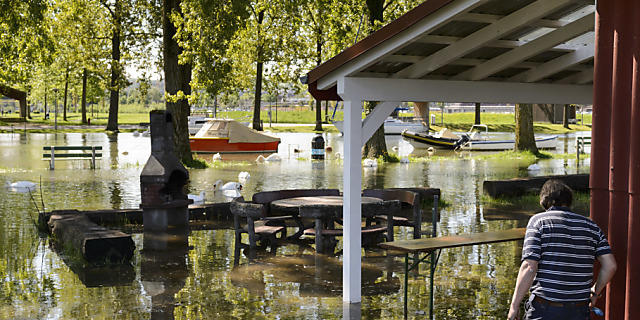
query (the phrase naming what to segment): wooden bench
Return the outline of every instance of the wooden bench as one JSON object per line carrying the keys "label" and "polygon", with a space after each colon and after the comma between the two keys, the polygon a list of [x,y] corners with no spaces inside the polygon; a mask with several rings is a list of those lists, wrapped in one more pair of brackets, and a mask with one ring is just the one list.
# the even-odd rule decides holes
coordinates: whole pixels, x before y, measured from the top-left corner
{"label": "wooden bench", "polygon": [[44,146],[42,151],[49,151],[43,154],[43,160],[48,160],[50,164],[50,169],[55,170],[55,160],[91,160],[91,168],[95,170],[95,165],[96,159],[102,158],[102,154],[95,151],[102,151],[102,146]]}
{"label": "wooden bench", "polygon": [[[402,251],[405,255],[404,306],[405,315],[407,311],[408,279],[408,272],[418,267],[421,262],[425,261],[427,257],[431,257],[430,268],[431,273],[430,290],[430,312],[433,313],[433,277],[441,249],[483,244],[520,240],[524,239],[526,228],[519,228],[515,229],[471,234],[406,240],[383,243],[379,246],[389,250],[395,250]],[[409,265],[410,254],[414,255],[413,260],[413,264]],[[422,257],[419,255],[424,253],[427,254]]]}

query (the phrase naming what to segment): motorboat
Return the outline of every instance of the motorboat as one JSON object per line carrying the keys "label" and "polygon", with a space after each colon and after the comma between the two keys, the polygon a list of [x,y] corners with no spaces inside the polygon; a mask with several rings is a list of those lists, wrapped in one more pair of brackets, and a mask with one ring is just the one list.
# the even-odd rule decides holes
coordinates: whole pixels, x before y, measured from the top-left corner
{"label": "motorboat", "polygon": [[[427,127],[422,124],[424,123],[417,121],[405,121],[396,118],[388,117],[384,122],[384,129],[385,135],[399,135],[405,130],[417,132],[427,131]],[[344,131],[344,126],[343,121],[332,121],[332,123],[342,134]]]}
{"label": "motorboat", "polygon": [[[402,137],[410,143],[414,148],[421,149],[432,147],[443,149],[460,150],[458,149],[480,151],[496,151],[513,149],[515,145],[515,140],[494,140],[488,138],[488,128],[484,125],[474,125],[468,132],[460,135],[456,135],[445,128],[434,134],[427,132],[417,132],[406,130],[402,133]],[[549,136],[551,137],[536,138],[536,146],[540,149],[555,149],[557,142],[557,136]],[[483,131],[478,129],[484,129]]]}
{"label": "motorboat", "polygon": [[210,119],[204,124],[194,136],[189,138],[190,145],[192,152],[205,153],[270,153],[277,152],[280,138],[256,131],[236,121],[227,119]]}

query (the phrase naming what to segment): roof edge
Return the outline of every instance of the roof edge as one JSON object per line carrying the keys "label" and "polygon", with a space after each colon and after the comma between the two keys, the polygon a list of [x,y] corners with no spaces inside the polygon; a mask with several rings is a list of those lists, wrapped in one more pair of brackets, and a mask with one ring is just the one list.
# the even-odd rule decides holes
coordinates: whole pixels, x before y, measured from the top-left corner
{"label": "roof edge", "polygon": [[410,27],[429,15],[455,0],[426,0],[421,4],[406,13],[360,41],[313,69],[307,73],[309,84],[316,83],[319,79],[348,62],[354,59]]}

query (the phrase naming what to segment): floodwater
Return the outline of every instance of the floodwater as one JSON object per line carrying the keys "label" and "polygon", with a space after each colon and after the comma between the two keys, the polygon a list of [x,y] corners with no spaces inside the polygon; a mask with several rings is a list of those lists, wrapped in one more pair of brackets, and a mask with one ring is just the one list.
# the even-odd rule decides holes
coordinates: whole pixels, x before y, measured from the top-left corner
{"label": "floodwater", "polygon": [[[225,224],[211,230],[192,231],[186,240],[161,253],[143,250],[143,234],[134,233],[136,252],[129,266],[95,268],[77,263],[54,250],[48,238],[37,233],[33,221],[38,215],[29,194],[14,192],[3,187],[0,191],[0,319],[138,319],[161,318],[190,319],[337,319],[343,317],[341,256],[316,256],[312,247],[304,244],[291,244],[279,247],[275,253],[261,252],[251,262],[242,254],[234,268],[234,232]],[[38,188],[34,201],[39,204],[43,202],[47,210],[69,209],[137,208],[140,200],[139,174],[150,153],[149,137],[135,137],[130,133],[108,135],[99,133],[75,134],[0,134],[0,185],[19,180],[41,181],[42,199]],[[438,235],[499,230],[526,226],[526,220],[508,219],[509,212],[496,218],[481,201],[483,180],[528,176],[527,163],[515,160],[478,160],[452,153],[450,158],[405,164],[389,164],[363,169],[363,188],[413,187],[420,186],[440,188],[448,206],[442,209]],[[503,243],[443,250],[436,273],[434,310],[436,319],[500,319],[505,317],[519,266],[521,242]],[[214,180],[237,181],[238,172],[247,171],[251,175],[242,192],[246,200],[259,191],[300,188],[342,188],[342,162],[336,159],[342,151],[342,138],[337,135],[324,135],[333,150],[326,161],[309,161],[311,134],[291,133],[278,135],[283,139],[279,152],[282,162],[257,164],[254,155],[234,158],[223,155],[223,161],[208,169],[190,170],[189,191],[195,194],[205,190],[207,201],[225,201],[211,192]],[[361,317],[367,319],[403,319],[403,258],[390,256],[380,250],[363,250]],[[48,170],[48,162],[41,160],[44,145],[102,145],[104,154],[96,170],[91,170],[87,161],[57,161],[55,171]],[[426,264],[420,270],[420,275],[412,275],[409,284],[408,318],[426,318],[429,311],[429,283]],[[536,175],[588,173],[588,159],[577,166],[575,158],[538,161],[542,169]],[[574,153],[575,135],[560,136],[560,153]],[[389,149],[396,145],[401,155],[409,153],[412,147],[398,137],[388,137]],[[397,228],[396,239],[410,238],[409,228]],[[427,221],[422,230],[431,228]]]}

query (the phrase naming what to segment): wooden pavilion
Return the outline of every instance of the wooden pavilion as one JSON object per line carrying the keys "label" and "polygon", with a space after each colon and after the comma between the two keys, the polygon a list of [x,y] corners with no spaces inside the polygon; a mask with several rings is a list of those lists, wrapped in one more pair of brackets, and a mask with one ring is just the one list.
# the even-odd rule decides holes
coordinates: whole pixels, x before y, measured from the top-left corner
{"label": "wooden pavilion", "polygon": [[[593,144],[591,161],[592,217],[609,235],[619,267],[606,298],[607,319],[640,319],[640,301],[631,294],[631,283],[640,284],[640,258],[631,256],[632,249],[640,247],[640,238],[632,238],[633,231],[640,232],[640,143],[634,138],[640,135],[640,1],[626,0],[599,1],[596,5],[595,0],[429,0],[309,72],[307,78],[310,93],[319,100],[343,100],[345,109],[344,152],[344,228],[343,301],[350,303],[360,303],[361,240],[360,236],[361,148],[399,103],[404,101],[423,102],[427,101],[501,103],[593,104]],[[380,101],[373,112],[362,120],[362,101]]]}

